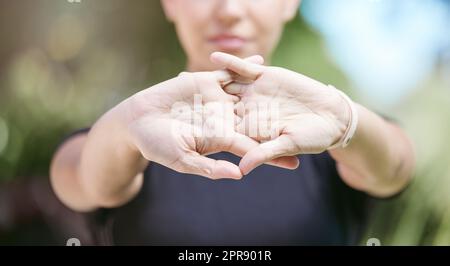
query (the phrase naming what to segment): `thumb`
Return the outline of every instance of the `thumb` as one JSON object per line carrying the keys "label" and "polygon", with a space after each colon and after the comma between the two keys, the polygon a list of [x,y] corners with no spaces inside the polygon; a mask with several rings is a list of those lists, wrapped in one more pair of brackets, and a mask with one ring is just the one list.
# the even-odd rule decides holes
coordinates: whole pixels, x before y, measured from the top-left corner
{"label": "thumb", "polygon": [[282,135],[277,138],[264,143],[260,144],[256,147],[252,149],[243,156],[240,162],[239,167],[244,175],[248,174],[250,172],[258,166],[281,157],[290,156],[295,155],[292,151],[293,144],[291,139],[287,135]]}
{"label": "thumb", "polygon": [[[231,72],[226,69],[223,69],[215,71],[215,75],[217,80],[220,84],[227,84],[237,79],[239,80],[239,78],[232,76],[236,76],[236,74]],[[253,55],[242,60],[249,63],[260,65],[264,65],[264,59],[262,56],[258,55]],[[246,78],[243,79],[244,83],[248,83],[245,79]],[[215,56],[211,55],[212,59]],[[223,64],[219,63],[217,64],[221,65]]]}
{"label": "thumb", "polygon": [[[241,157],[245,155],[249,151],[253,149],[258,147],[260,144],[256,141],[252,139],[247,136],[237,133],[236,133],[233,138],[231,145],[229,145],[226,151]],[[296,169],[299,165],[299,159],[295,156],[283,156],[267,161],[263,163],[282,168],[291,169]]]}
{"label": "thumb", "polygon": [[178,166],[173,169],[176,171],[189,174],[193,174],[203,176],[212,179],[220,179],[224,178],[235,179],[242,179],[242,174],[238,166],[234,164],[224,160],[215,160],[199,154],[195,152],[196,153],[188,153],[178,162]]}
{"label": "thumb", "polygon": [[[263,66],[248,61],[232,55],[220,52],[213,52],[210,57],[210,61],[225,69],[230,70],[243,77],[251,80],[255,80],[261,75],[263,70]],[[257,60],[262,60],[262,56],[261,58]],[[256,58],[255,56],[255,62]]]}

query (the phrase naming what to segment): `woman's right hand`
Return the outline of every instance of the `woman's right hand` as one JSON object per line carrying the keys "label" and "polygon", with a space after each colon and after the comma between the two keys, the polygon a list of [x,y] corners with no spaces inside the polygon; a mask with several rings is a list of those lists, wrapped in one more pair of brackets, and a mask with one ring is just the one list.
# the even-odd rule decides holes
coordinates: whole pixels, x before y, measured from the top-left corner
{"label": "woman's right hand", "polygon": [[[221,70],[212,72],[182,73],[177,77],[154,86],[138,93],[123,102],[123,110],[126,114],[126,131],[131,145],[137,149],[145,159],[158,163],[179,172],[200,175],[213,179],[224,178],[240,179],[242,174],[238,166],[227,161],[208,158],[206,155],[223,151],[230,152],[241,157],[251,149],[258,146],[258,142],[235,131],[235,124],[239,119],[234,113],[234,105],[240,98],[228,94],[223,91],[222,86],[231,81],[232,77],[229,72]],[[298,159],[294,157],[281,157],[269,163],[284,168],[293,169],[298,166]],[[263,60],[257,58],[249,60]]]}

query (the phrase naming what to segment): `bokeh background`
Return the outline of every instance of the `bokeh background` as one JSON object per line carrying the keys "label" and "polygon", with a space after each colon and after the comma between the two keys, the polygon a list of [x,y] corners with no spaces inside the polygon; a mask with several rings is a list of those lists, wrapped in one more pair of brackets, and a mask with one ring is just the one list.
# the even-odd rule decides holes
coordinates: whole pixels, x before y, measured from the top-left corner
{"label": "bokeh background", "polygon": [[[69,232],[78,232],[81,239],[90,238],[82,229],[87,222],[83,217],[64,208],[55,198],[48,183],[48,170],[52,154],[63,137],[76,129],[89,126],[104,112],[125,98],[140,90],[177,75],[184,67],[185,57],[177,41],[173,26],[166,22],[158,0],[83,0],[79,2],[66,0],[0,0],[0,244],[29,245],[65,244]],[[450,0],[304,0],[298,16],[287,26],[282,40],[272,60],[272,64],[288,68],[336,86],[349,94],[352,98],[379,113],[395,120],[403,126],[415,144],[418,164],[414,181],[404,193],[392,199],[379,201],[372,213],[365,237],[361,241],[374,237],[379,239],[383,245],[450,245]]]}

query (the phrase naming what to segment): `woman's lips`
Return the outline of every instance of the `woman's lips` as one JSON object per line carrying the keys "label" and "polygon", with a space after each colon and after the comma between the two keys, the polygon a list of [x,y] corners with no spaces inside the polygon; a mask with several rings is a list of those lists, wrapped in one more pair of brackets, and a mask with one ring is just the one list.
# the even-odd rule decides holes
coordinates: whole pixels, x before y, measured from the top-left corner
{"label": "woman's lips", "polygon": [[219,50],[238,50],[243,48],[247,41],[243,38],[238,36],[232,35],[218,35],[209,39],[209,42],[216,46]]}

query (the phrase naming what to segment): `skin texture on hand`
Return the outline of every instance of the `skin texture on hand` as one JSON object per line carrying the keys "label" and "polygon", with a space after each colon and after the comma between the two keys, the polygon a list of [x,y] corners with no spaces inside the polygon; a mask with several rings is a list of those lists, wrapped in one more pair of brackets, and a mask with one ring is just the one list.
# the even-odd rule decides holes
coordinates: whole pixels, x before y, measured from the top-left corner
{"label": "skin texture on hand", "polygon": [[[210,159],[204,155],[225,151],[242,156],[252,149],[258,146],[258,142],[235,130],[237,118],[233,111],[233,106],[239,101],[239,97],[225,93],[222,86],[232,81],[231,75],[226,71],[183,73],[177,77],[138,93],[129,99],[128,104],[129,121],[127,121],[129,134],[132,142],[147,160],[161,164],[178,172],[201,175],[212,179],[225,178],[241,179],[242,173],[239,167],[227,161]],[[276,159],[272,164],[291,169],[298,167],[298,160],[295,156]],[[262,63],[262,58],[257,56],[247,59]]]}
{"label": "skin texture on hand", "polygon": [[[321,83],[297,73],[281,68],[251,64],[231,55],[220,53],[212,53],[211,60],[220,66],[231,70],[251,81],[246,83],[233,82],[224,88],[227,93],[241,97],[236,112],[241,118],[241,123],[237,124],[236,131],[245,135],[252,136],[255,140],[264,142],[247,153],[241,160],[240,167],[244,174],[265,162],[279,157],[289,155],[321,153],[339,140],[345,132],[349,118],[349,109],[341,97],[336,91]],[[264,112],[264,108],[260,108],[263,104],[274,106],[277,112]],[[249,131],[249,126],[254,124],[263,125],[258,128],[256,135]],[[270,132],[266,132],[269,128]]]}

